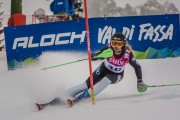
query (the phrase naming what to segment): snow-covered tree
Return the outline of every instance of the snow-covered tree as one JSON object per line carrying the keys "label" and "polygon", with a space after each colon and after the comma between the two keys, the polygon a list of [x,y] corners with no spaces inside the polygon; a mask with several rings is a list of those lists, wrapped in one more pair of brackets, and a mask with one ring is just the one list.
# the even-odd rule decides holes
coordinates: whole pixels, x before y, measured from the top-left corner
{"label": "snow-covered tree", "polygon": [[115,16],[119,15],[118,12],[119,14],[119,10],[123,10],[119,7],[117,7],[116,2],[113,0],[90,0],[88,1],[89,7],[88,6],[89,10],[89,17],[101,17],[105,15],[108,16]]}
{"label": "snow-covered tree", "polygon": [[[4,39],[3,32],[4,32],[3,27],[3,15],[4,11],[0,11],[0,50],[1,52],[4,47],[5,47],[4,43]],[[3,3],[1,1],[0,6],[0,10]]]}
{"label": "snow-covered tree", "polygon": [[164,9],[165,11],[164,12],[168,14],[175,13],[179,13],[178,9],[176,8],[174,4],[167,1],[164,3]]}
{"label": "snow-covered tree", "polygon": [[156,0],[149,0],[143,5],[142,5],[140,13],[140,15],[149,15],[160,14],[164,14],[164,10],[163,5],[162,5]]}
{"label": "snow-covered tree", "polygon": [[133,16],[137,15],[137,13],[136,9],[131,6],[130,4],[126,4],[126,5],[122,12],[121,11],[121,15],[126,16]]}
{"label": "snow-covered tree", "polygon": [[105,15],[108,16],[127,16],[144,15],[151,15],[162,14],[166,14],[179,13],[178,9],[176,7],[173,3],[169,2],[165,2],[164,4],[161,4],[157,1],[159,0],[149,0],[143,4],[139,6],[136,6],[132,7],[131,3],[126,4],[125,8],[124,8],[117,6],[115,1],[113,0],[90,0],[88,1],[89,7],[88,5],[89,11],[89,17],[101,17]]}

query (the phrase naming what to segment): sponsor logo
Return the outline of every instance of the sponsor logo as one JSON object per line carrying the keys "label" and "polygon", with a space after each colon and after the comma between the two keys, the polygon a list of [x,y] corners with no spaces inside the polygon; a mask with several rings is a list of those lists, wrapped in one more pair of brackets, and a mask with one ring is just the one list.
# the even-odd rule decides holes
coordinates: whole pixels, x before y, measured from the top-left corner
{"label": "sponsor logo", "polygon": [[[126,39],[131,40],[137,40],[137,38],[134,38],[133,35],[138,33],[138,39],[139,41],[146,40],[151,40],[153,42],[161,42],[165,40],[173,40],[174,25],[173,24],[167,25],[158,25],[154,26],[150,23],[145,23],[147,24],[140,24],[137,28],[135,25],[131,25],[131,28],[125,27],[123,27],[122,32],[126,37]],[[101,28],[98,29],[98,43],[107,44],[105,43],[110,43],[111,36],[116,32],[116,28],[114,28],[111,26],[105,26],[103,29]]]}
{"label": "sponsor logo", "polygon": [[87,32],[83,31],[82,30],[82,34],[77,34],[74,32],[61,33],[57,34],[52,34],[42,35],[40,41],[38,43],[34,43],[34,36],[26,37],[19,37],[14,39],[14,41],[12,49],[14,50],[18,48],[19,47],[21,47],[25,49],[26,48],[33,48],[49,46],[57,45],[70,44],[74,43],[75,39],[78,40],[80,40],[80,45],[83,41],[84,43],[85,37],[85,33]]}

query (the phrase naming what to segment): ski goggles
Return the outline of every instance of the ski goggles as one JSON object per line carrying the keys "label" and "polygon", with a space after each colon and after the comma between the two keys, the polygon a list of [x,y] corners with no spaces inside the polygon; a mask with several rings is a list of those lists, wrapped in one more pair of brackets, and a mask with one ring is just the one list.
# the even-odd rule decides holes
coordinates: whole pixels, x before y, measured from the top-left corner
{"label": "ski goggles", "polygon": [[117,46],[121,47],[124,46],[124,42],[122,41],[113,40],[112,42],[111,40],[111,46],[113,47]]}

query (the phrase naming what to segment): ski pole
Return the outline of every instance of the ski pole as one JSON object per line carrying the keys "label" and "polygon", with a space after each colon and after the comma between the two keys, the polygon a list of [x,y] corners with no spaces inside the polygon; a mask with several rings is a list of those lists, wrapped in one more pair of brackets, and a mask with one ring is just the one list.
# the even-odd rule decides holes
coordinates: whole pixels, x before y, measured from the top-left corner
{"label": "ski pole", "polygon": [[53,66],[47,67],[42,68],[41,70],[45,70],[57,67],[62,66],[69,64],[76,63],[81,61],[88,60],[88,58],[83,58],[85,59],[81,59],[69,62],[57,65]]}
{"label": "ski pole", "polygon": [[150,87],[159,87],[172,86],[180,86],[180,84],[167,84],[163,85],[147,85],[148,89]]}
{"label": "ski pole", "polygon": [[[94,58],[97,59],[95,58],[99,59],[103,59],[107,58],[112,55],[112,50],[110,49],[106,49],[108,50],[105,50],[101,53],[98,55],[92,58]],[[65,63],[52,66],[48,67],[45,67],[40,70],[45,70],[57,67],[62,66],[69,64],[80,62],[86,60],[88,60],[88,58],[84,58],[84,59],[77,60]]]}

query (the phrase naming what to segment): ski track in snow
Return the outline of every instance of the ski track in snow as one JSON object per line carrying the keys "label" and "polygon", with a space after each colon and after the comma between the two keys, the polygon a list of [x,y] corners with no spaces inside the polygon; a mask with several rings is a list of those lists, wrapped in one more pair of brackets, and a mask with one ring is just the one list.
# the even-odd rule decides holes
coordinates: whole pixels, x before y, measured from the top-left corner
{"label": "ski track in snow", "polygon": [[[44,71],[41,70],[41,68],[55,65],[80,59],[88,57],[83,53],[50,52],[42,54],[39,64],[34,65],[21,69],[13,71],[7,71],[5,52],[0,52],[0,93],[1,97],[0,102],[0,120],[93,120],[101,120],[99,119],[107,120],[111,119],[116,120],[120,119],[125,120],[153,120],[151,119],[160,120],[178,120],[180,116],[180,86],[152,88],[148,88],[147,92],[142,94],[137,92],[136,87],[136,77],[133,68],[129,65],[126,66],[124,78],[122,81],[117,84],[111,85],[96,97],[95,105],[92,105],[91,100],[86,100],[76,104],[72,108],[68,108],[65,104],[54,106],[49,106],[40,112],[36,110],[34,103],[38,102],[41,103],[48,102],[52,99],[57,96],[63,97],[63,91],[85,81],[89,74],[88,61],[84,61],[51,69]],[[162,59],[138,60],[142,68],[144,82],[149,85],[172,84],[180,83],[179,75],[180,67],[180,58],[168,58],[166,59]],[[103,61],[93,61],[93,70]]]}

